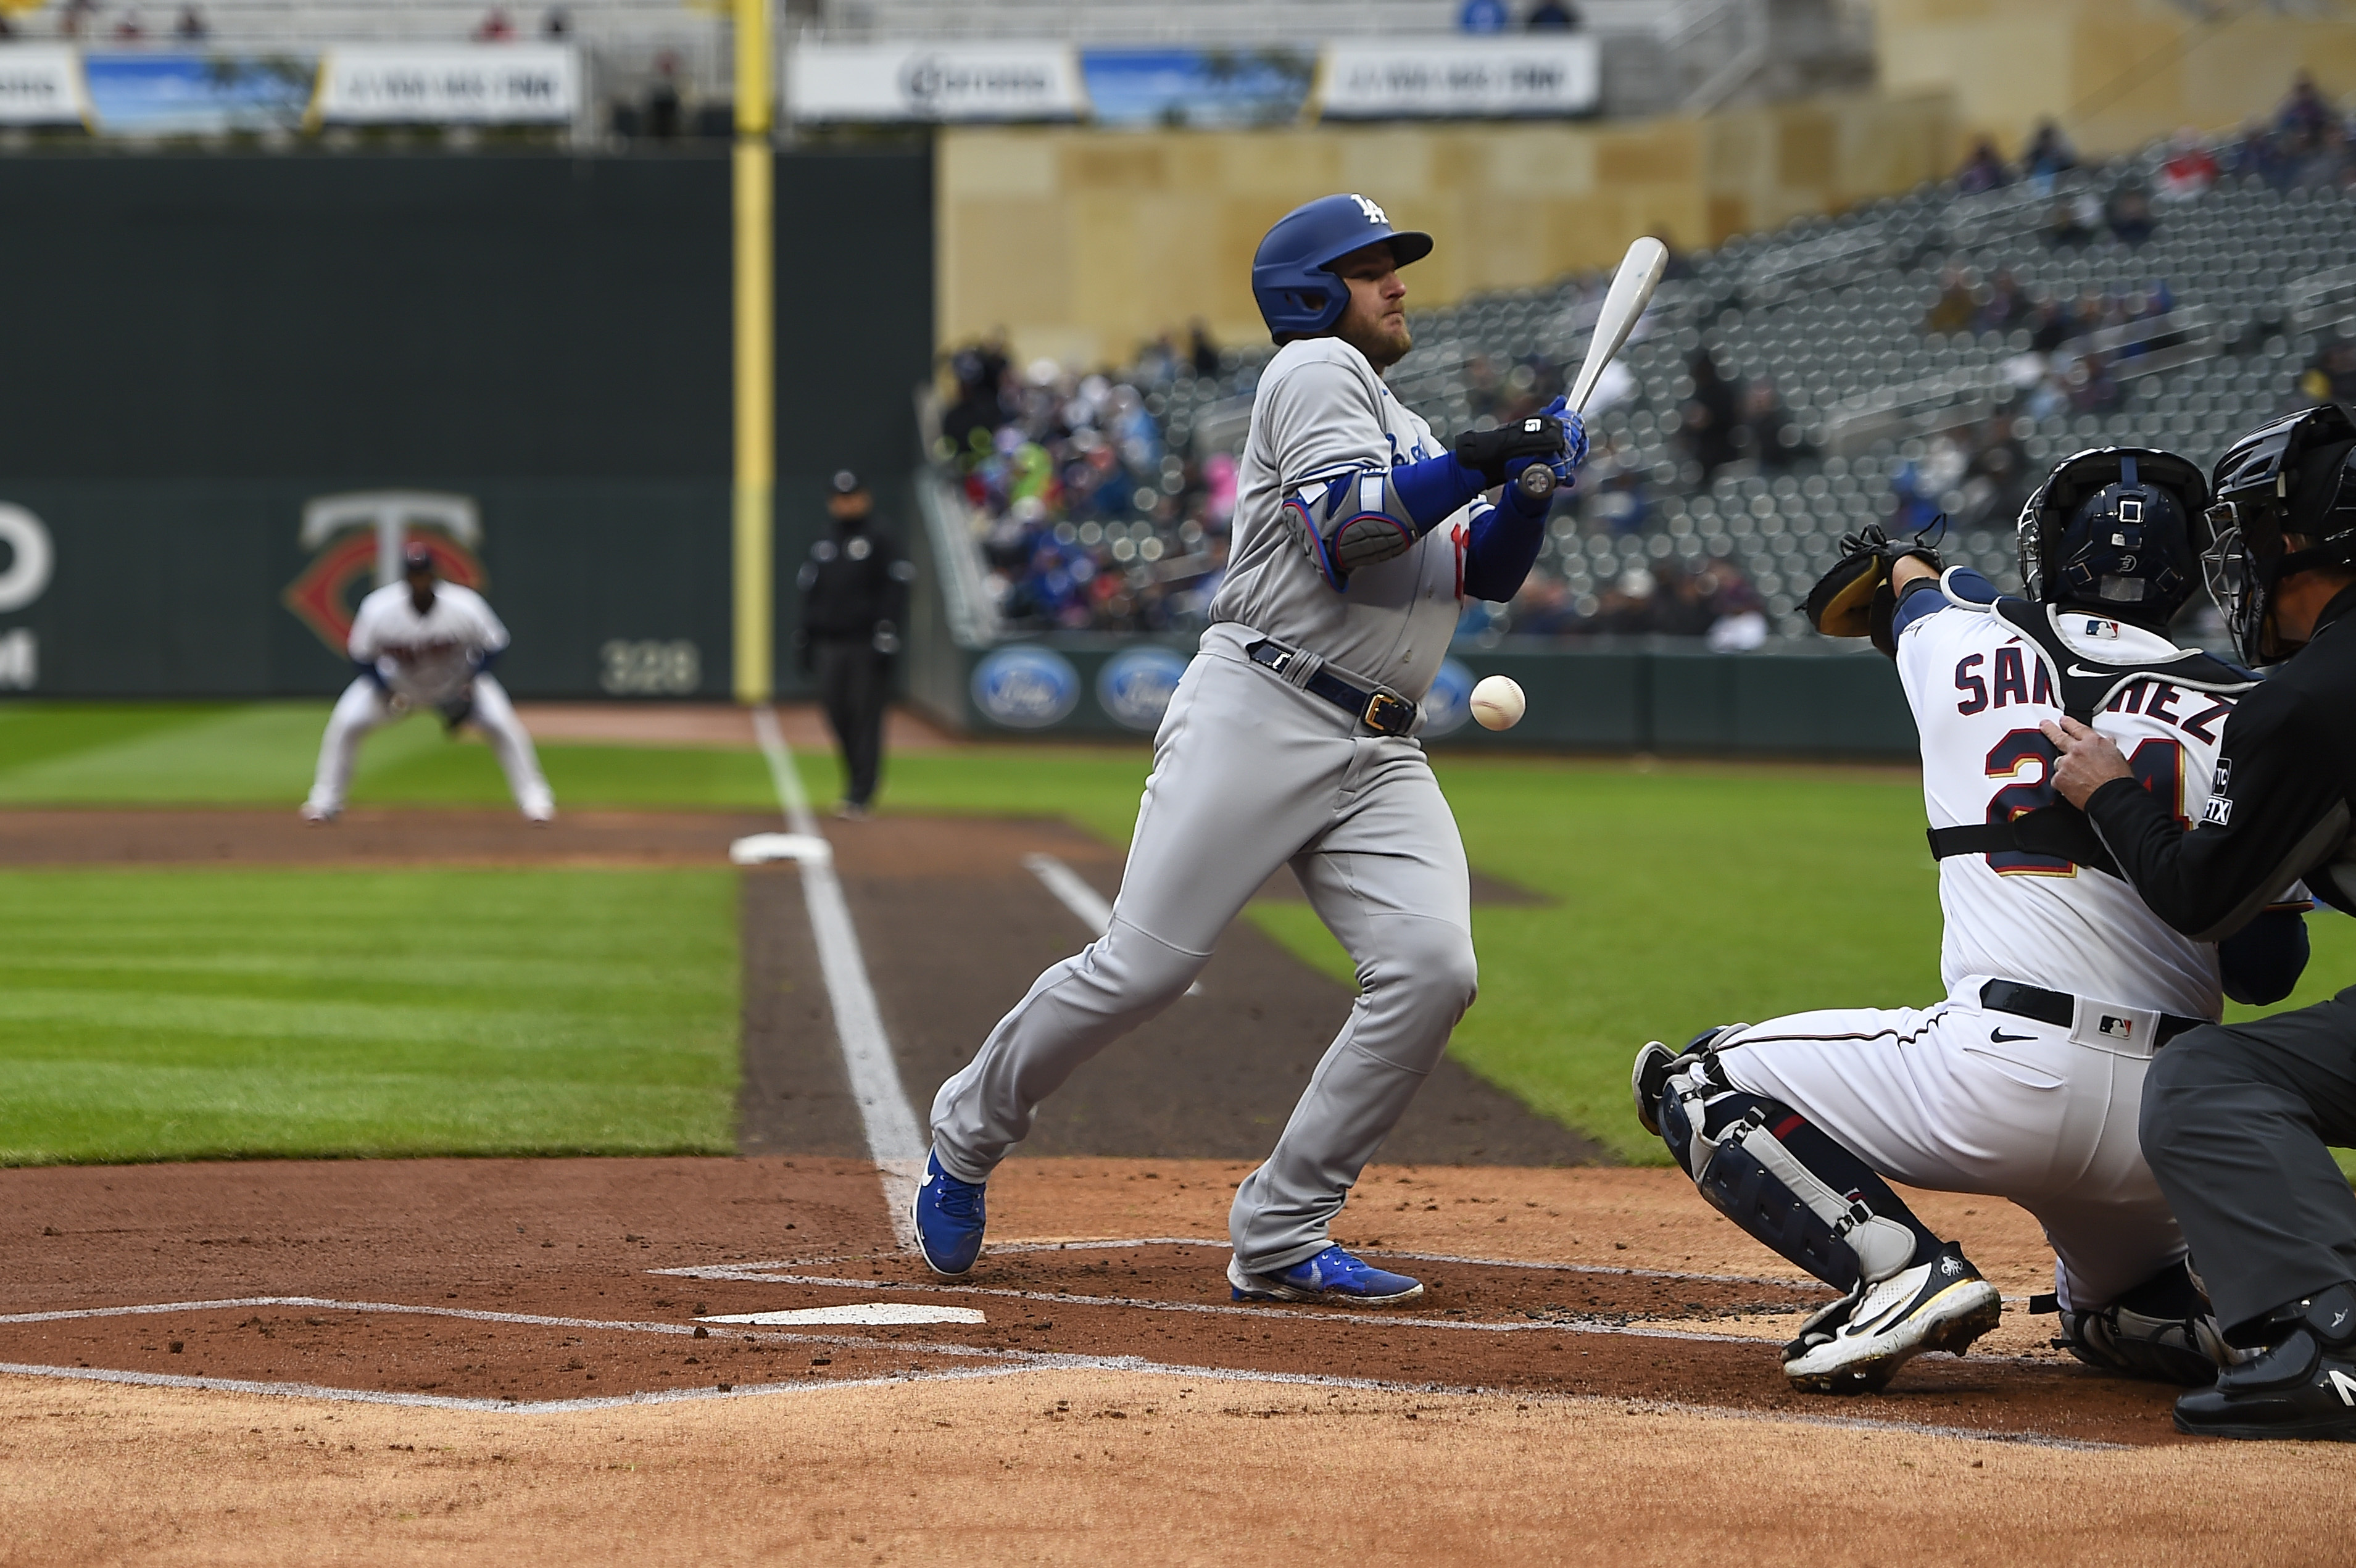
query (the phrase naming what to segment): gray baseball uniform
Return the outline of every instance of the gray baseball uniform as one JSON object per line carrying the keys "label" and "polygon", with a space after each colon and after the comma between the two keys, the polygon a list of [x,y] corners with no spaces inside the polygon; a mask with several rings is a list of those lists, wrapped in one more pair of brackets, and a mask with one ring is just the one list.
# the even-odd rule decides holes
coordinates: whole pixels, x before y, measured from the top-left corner
{"label": "gray baseball uniform", "polygon": [[[1444,521],[1397,559],[1360,569],[1339,594],[1320,577],[1282,501],[1311,480],[1438,456],[1430,426],[1397,401],[1364,356],[1335,338],[1292,341],[1275,355],[1260,381],[1240,470],[1232,564],[1204,637],[1162,721],[1111,927],[1103,938],[1044,972],[933,1102],[934,1151],[949,1176],[980,1183],[1030,1129],[1035,1107],[1083,1062],[1181,996],[1206,961],[1219,935],[1269,875],[1289,861],[1316,910],[1354,958],[1361,992],[1266,1163],[1239,1187],[1229,1220],[1237,1262],[1251,1273],[1276,1273],[1323,1251],[1331,1218],[1439,1058],[1476,989],[1466,864],[1452,816],[1417,740],[1378,734],[1304,686],[1321,666],[1356,684],[1420,699],[1436,673],[1457,619],[1468,510]],[[1246,657],[1262,637],[1309,651],[1280,675]]]}

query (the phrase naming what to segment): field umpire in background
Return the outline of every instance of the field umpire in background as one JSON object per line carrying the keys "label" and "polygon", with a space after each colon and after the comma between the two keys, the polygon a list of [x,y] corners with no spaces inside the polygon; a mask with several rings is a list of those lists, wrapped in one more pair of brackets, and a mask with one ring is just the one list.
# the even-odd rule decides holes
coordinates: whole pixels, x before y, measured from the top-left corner
{"label": "field umpire in background", "polygon": [[[2236,442],[2215,468],[2215,541],[2206,558],[2210,585],[2246,661],[2284,666],[2241,703],[2225,723],[2212,794],[2199,823],[2189,826],[2131,778],[2115,747],[2073,720],[2044,727],[2063,753],[2053,781],[2089,818],[2149,908],[2179,930],[2206,940],[2226,936],[2301,878],[2317,898],[2356,913],[2356,423],[2329,404],[2268,424]],[[2229,1344],[2256,1353],[2177,1402],[2176,1425],[2188,1433],[2249,1438],[2356,1438],[2356,1199],[2326,1145],[2356,1144],[2356,987],[2316,1005],[2248,1024],[2211,1026],[2179,1036],[2155,1058],[2146,1086],[2141,1129],[2145,1155],[2179,1219]]]}
{"label": "field umpire in background", "polygon": [[842,756],[847,787],[837,815],[863,818],[877,787],[893,658],[899,651],[914,571],[891,537],[874,526],[872,496],[855,474],[847,469],[835,473],[828,503],[836,532],[815,542],[798,578],[803,595],[801,627],[797,638],[803,670],[816,675],[826,713]]}

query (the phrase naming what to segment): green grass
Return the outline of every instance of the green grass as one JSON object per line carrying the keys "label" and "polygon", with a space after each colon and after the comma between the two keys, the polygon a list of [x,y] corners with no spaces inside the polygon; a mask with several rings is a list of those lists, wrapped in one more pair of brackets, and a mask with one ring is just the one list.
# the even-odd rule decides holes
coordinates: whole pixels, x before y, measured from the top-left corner
{"label": "green grass", "polygon": [[[733,1070],[734,935],[723,883],[665,874],[483,874],[454,914],[434,895],[467,874],[24,874],[1,886],[0,1159],[141,1157],[177,1153],[725,1147]],[[1442,757],[1438,768],[1476,867],[1557,899],[1547,908],[1477,907],[1483,993],[1451,1048],[1471,1069],[1633,1161],[1665,1157],[1628,1112],[1624,1072],[1641,1041],[1821,1005],[1922,1004],[1939,996],[1937,877],[1922,847],[1920,786],[1904,771]],[[306,789],[326,704],[0,705],[0,802],[294,803]],[[888,762],[884,802],[894,811],[1064,816],[1114,842],[1126,842],[1151,757],[1139,744],[1098,747],[1007,746],[898,755]],[[562,805],[775,809],[766,770],[753,752],[550,746],[541,754]],[[503,804],[506,788],[485,746],[448,744],[430,719],[413,719],[369,738],[356,801]],[[1348,961],[1305,906],[1257,908],[1250,917],[1301,959],[1346,982]],[[2319,913],[2308,981],[2285,1007],[2321,999],[2356,968],[2356,922]],[[799,769],[815,800],[831,801],[840,786],[831,757],[802,755]],[[691,948],[650,968],[644,954]]]}
{"label": "green grass", "polygon": [[[0,804],[175,804],[293,806],[307,793],[329,704],[288,701],[241,705],[10,703],[0,706]],[[771,809],[776,802],[765,765],[755,753],[559,745],[540,747],[541,760],[562,805]],[[351,794],[353,803],[505,804],[506,784],[487,747],[472,738],[453,743],[431,715],[414,715],[373,733],[363,745]]]}
{"label": "green grass", "polygon": [[726,872],[356,871],[0,872],[0,1165],[263,1155],[725,1152],[732,1148],[738,1005],[734,876]]}

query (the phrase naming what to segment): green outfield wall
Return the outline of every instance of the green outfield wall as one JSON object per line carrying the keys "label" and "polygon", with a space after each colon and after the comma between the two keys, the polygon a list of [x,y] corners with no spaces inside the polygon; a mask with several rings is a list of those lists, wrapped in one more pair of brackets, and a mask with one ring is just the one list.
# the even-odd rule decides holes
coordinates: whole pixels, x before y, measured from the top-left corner
{"label": "green outfield wall", "polygon": [[[650,156],[19,156],[0,162],[0,694],[246,696],[328,692],[348,676],[331,643],[336,620],[374,580],[371,510],[337,498],[416,497],[408,523],[445,540],[453,575],[479,576],[516,639],[500,673],[521,696],[719,696],[728,691],[731,413],[730,170],[724,151]],[[930,153],[906,149],[780,155],[776,165],[779,647],[791,649],[794,570],[825,521],[826,478],[845,465],[874,475],[885,512],[900,510],[916,436],[908,390],[930,372],[933,249]],[[780,690],[800,689],[789,655],[780,659]]]}

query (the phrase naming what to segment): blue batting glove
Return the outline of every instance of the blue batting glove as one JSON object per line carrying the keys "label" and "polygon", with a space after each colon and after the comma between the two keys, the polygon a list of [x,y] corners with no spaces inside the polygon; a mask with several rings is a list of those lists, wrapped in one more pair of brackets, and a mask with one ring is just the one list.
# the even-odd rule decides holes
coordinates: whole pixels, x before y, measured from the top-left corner
{"label": "blue batting glove", "polygon": [[1569,410],[1566,394],[1558,397],[1539,412],[1559,422],[1563,426],[1567,447],[1565,455],[1552,464],[1559,480],[1569,484],[1586,459],[1589,452],[1589,439],[1580,414]]}

